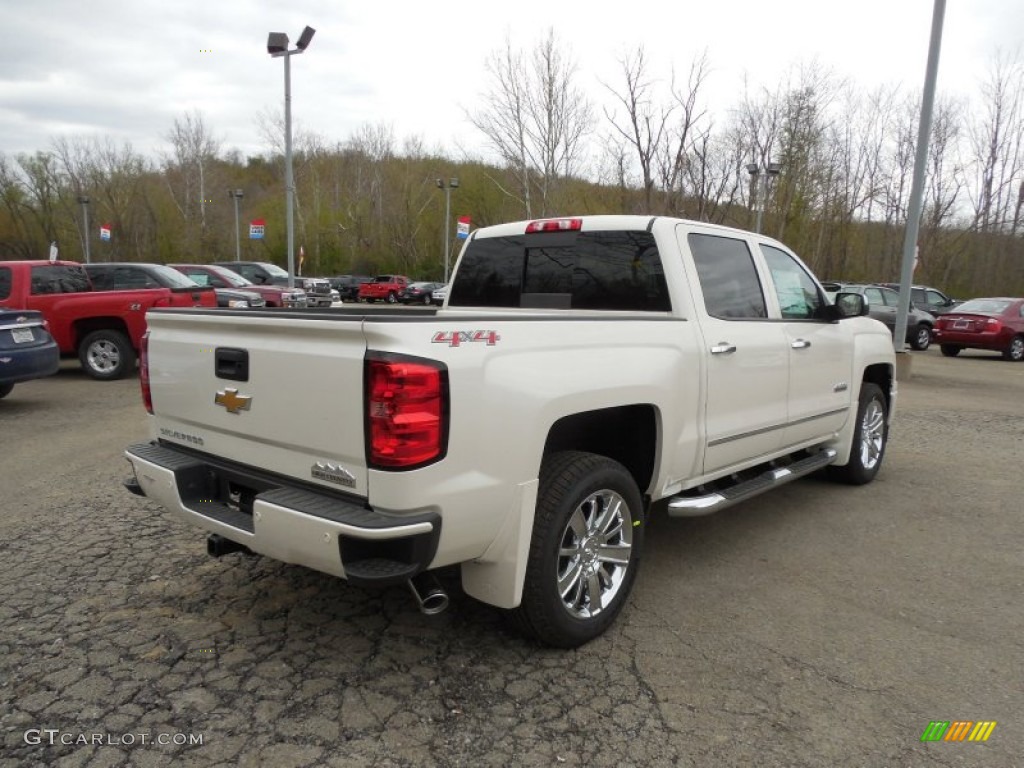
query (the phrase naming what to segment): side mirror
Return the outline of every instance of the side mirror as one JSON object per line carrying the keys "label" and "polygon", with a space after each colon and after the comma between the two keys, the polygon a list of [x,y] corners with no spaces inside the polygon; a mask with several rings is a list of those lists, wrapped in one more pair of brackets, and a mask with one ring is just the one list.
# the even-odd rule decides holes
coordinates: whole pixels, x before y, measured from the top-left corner
{"label": "side mirror", "polygon": [[834,303],[838,310],[840,320],[841,318],[864,316],[869,315],[869,308],[868,303],[863,295],[855,293],[848,293],[841,292],[836,295]]}

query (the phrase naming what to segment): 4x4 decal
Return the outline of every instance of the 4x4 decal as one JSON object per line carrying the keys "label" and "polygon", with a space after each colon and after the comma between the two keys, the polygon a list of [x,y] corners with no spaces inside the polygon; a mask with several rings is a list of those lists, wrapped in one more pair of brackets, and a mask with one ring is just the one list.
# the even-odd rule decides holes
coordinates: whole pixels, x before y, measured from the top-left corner
{"label": "4x4 decal", "polygon": [[488,346],[495,346],[501,338],[497,332],[492,330],[475,330],[473,331],[455,331],[445,332],[441,331],[435,332],[432,338],[432,343],[438,343],[447,344],[451,347],[458,347],[465,343],[479,342],[483,342]]}

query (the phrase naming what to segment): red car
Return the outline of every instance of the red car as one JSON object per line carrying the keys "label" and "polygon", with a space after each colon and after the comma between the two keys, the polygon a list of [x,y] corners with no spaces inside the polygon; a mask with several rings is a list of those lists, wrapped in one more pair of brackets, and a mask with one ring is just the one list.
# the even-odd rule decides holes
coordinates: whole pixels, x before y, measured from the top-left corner
{"label": "red car", "polygon": [[956,356],[964,348],[989,350],[1001,352],[1004,359],[1017,362],[1024,360],[1024,298],[980,298],[964,302],[948,313],[937,318],[933,331],[934,341],[940,344],[942,354],[948,357]]}
{"label": "red car", "polygon": [[362,284],[359,289],[358,300],[372,303],[378,300],[385,301],[392,304],[397,302],[399,295],[403,292],[410,282],[406,276],[400,275],[378,275],[370,282]]}

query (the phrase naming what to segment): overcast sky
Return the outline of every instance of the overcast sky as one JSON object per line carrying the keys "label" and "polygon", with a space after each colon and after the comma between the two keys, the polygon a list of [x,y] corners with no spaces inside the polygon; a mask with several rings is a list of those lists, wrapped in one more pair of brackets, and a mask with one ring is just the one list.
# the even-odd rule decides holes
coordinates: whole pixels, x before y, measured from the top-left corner
{"label": "overcast sky", "polygon": [[[894,83],[919,92],[923,83],[934,0],[698,0],[543,0],[440,0],[433,2],[346,0],[291,0],[287,3],[258,3],[251,0],[86,0],[0,0],[4,44],[0,48],[0,152],[11,154],[46,149],[54,136],[100,135],[128,141],[149,156],[162,148],[174,118],[198,108],[224,148],[253,154],[267,151],[255,125],[258,111],[283,107],[283,62],[265,53],[267,32],[285,31],[294,43],[307,23],[318,31],[308,51],[292,60],[293,117],[299,127],[320,133],[330,142],[346,139],[365,123],[388,123],[399,140],[414,134],[451,154],[484,152],[482,138],[463,116],[486,84],[484,64],[489,53],[501,48],[507,35],[517,47],[531,48],[550,26],[579,66],[579,84],[595,101],[608,100],[601,82],[620,84],[620,60],[642,43],[655,75],[668,79],[673,65],[684,75],[693,57],[706,49],[713,70],[706,91],[719,106],[738,103],[745,78],[773,87],[789,67],[812,60],[863,87]],[[990,69],[995,51],[1013,52],[1024,42],[1024,0],[950,0],[947,5],[938,83],[940,94],[968,96]]]}

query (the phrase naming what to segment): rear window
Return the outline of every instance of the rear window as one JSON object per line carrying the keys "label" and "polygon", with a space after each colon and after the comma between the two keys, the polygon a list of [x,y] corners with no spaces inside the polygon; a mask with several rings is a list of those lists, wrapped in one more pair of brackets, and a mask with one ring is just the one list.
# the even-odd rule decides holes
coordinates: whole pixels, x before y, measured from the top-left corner
{"label": "rear window", "polygon": [[510,307],[634,311],[670,311],[671,307],[661,261],[653,235],[645,231],[585,231],[581,232],[550,232],[501,237],[473,239],[467,247],[450,290],[448,306]]}
{"label": "rear window", "polygon": [[964,302],[956,308],[956,312],[987,314],[1000,314],[1006,311],[1012,302],[1008,300],[990,299],[975,299]]}
{"label": "rear window", "polygon": [[11,293],[12,281],[11,269],[7,267],[0,267],[0,300],[9,298]]}

